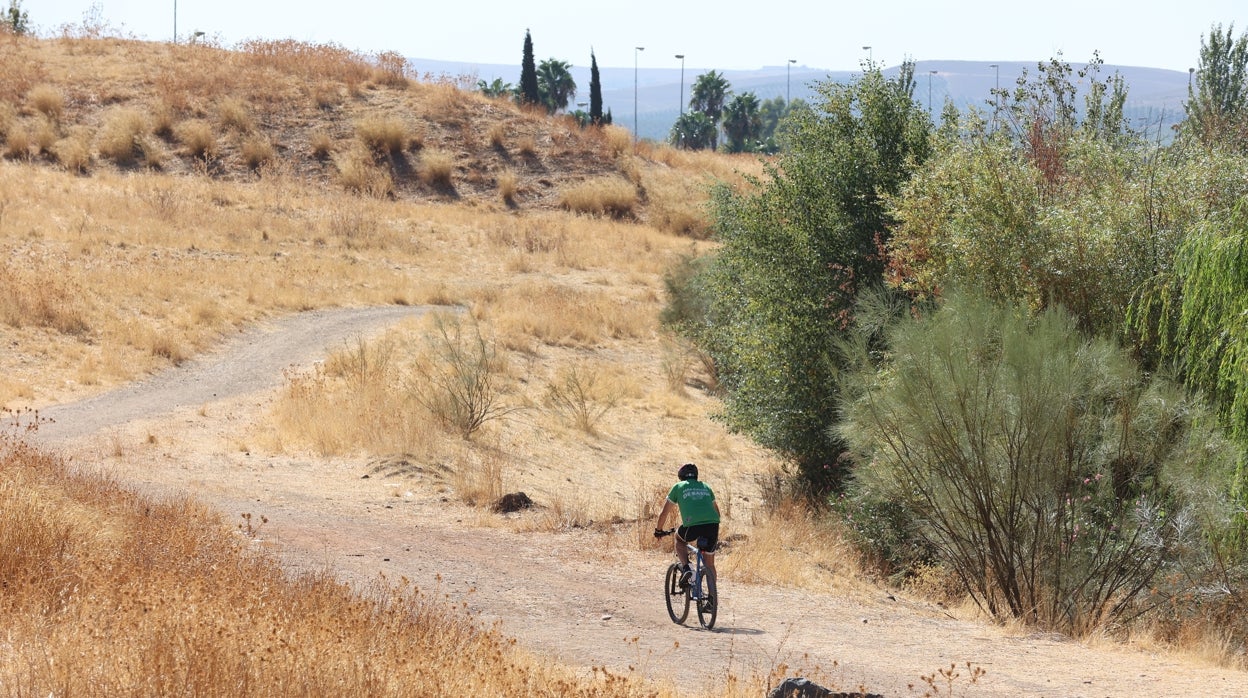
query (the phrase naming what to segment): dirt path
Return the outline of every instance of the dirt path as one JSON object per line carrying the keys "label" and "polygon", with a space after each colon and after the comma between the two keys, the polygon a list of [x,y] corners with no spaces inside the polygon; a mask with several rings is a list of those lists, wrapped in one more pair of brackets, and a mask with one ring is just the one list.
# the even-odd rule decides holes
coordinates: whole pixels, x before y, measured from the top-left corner
{"label": "dirt path", "polygon": [[[662,605],[659,579],[669,556],[639,551],[626,532],[523,533],[472,525],[481,513],[447,501],[432,488],[408,487],[376,477],[363,478],[371,469],[362,461],[282,458],[254,455],[236,445],[237,434],[267,407],[286,367],[304,365],[354,337],[370,334],[421,309],[393,308],[307,312],[244,334],[213,355],[147,381],[85,401],[42,411],[56,422],[40,429],[36,438],[87,465],[98,464],[152,493],[189,492],[236,520],[244,513],[267,518],[257,536],[296,570],[329,569],[345,580],[363,585],[383,573],[394,581],[404,576],[429,593],[447,597],[518,640],[521,646],[574,666],[599,667],[673,680],[689,676],[691,666],[712,677],[747,676],[787,665],[802,673],[818,670],[825,681],[846,690],[862,687],[887,696],[923,695],[922,677],[954,664],[961,668],[953,695],[1088,697],[1248,696],[1248,674],[1205,667],[1186,660],[1108,647],[1091,647],[1048,634],[1010,636],[998,628],[953,619],[934,606],[881,595],[867,600],[779,587],[723,582],[719,624],[714,633],[696,629],[696,615],[686,627],[672,625]],[[967,661],[987,672],[973,687],[967,682]]]}

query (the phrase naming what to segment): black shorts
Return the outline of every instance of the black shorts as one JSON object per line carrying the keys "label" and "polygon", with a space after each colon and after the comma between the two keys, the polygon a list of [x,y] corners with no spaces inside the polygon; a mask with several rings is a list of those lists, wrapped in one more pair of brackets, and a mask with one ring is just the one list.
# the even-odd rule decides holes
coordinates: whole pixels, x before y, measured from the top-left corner
{"label": "black shorts", "polygon": [[708,523],[689,526],[682,526],[678,528],[676,533],[679,539],[684,542],[697,541],[697,545],[703,552],[714,553],[716,549],[718,541],[719,523]]}

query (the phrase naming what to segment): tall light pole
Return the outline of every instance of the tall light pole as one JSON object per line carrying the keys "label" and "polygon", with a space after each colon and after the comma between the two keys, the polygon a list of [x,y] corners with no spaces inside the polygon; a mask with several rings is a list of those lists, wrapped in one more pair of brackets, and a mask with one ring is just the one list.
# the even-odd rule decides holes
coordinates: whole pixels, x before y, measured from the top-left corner
{"label": "tall light pole", "polygon": [[994,103],[993,126],[994,132],[999,109],[999,64],[991,64],[989,67],[994,69],[995,78],[994,79]]}
{"label": "tall light pole", "polygon": [[933,115],[932,114],[932,76],[938,72],[935,70],[929,70],[929,76],[928,81],[929,85],[929,116]]}
{"label": "tall light pole", "polygon": [[873,57],[872,46],[867,45],[862,47],[862,51],[863,50],[868,52],[869,64],[873,66]]}
{"label": "tall light pole", "polygon": [[174,0],[173,7],[173,43],[177,45],[177,0]]}
{"label": "tall light pole", "polygon": [[791,65],[795,63],[796,59],[788,59],[786,65],[786,107],[790,104],[791,100],[790,85],[790,71]]}
{"label": "tall light pole", "polygon": [[638,139],[638,130],[637,107],[638,101],[637,97],[638,93],[638,58],[639,52],[644,51],[644,47],[640,46],[635,46],[635,64],[634,97],[634,144],[636,144]]}
{"label": "tall light pole", "polygon": [[685,54],[676,54],[674,57],[681,60],[681,71],[680,94],[679,110],[682,117],[683,115],[683,79],[685,63]]}

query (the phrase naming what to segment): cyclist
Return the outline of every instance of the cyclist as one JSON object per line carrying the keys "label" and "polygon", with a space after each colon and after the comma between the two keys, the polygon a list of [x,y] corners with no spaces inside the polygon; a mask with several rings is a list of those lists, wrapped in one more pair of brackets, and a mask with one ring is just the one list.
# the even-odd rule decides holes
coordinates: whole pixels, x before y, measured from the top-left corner
{"label": "cyclist", "polygon": [[663,525],[674,507],[680,511],[681,524],[676,530],[675,552],[684,570],[681,581],[682,586],[687,585],[691,576],[686,541],[695,541],[702,551],[710,596],[708,603],[713,606],[716,602],[716,576],[714,552],[717,546],[720,517],[720,511],[711,488],[698,480],[698,469],[694,463],[686,463],[680,467],[677,474],[679,480],[670,490],[658,517],[654,534],[658,538],[664,534]]}

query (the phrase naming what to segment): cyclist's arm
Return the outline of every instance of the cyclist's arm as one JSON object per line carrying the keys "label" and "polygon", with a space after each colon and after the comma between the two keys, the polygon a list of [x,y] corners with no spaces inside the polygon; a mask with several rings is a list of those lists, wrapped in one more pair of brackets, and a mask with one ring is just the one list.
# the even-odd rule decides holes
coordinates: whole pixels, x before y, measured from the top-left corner
{"label": "cyclist's arm", "polygon": [[676,506],[676,504],[669,499],[665,499],[663,507],[658,516],[658,519],[656,523],[656,529],[663,529],[665,521],[666,521],[669,515]]}

